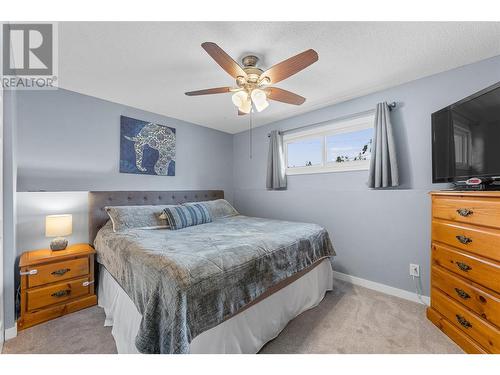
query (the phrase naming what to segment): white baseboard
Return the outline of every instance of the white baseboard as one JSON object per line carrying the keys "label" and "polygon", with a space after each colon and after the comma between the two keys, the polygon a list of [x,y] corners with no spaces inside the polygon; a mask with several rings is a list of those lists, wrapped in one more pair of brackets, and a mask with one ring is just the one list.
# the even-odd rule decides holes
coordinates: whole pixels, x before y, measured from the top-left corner
{"label": "white baseboard", "polygon": [[5,341],[15,338],[17,335],[17,323],[15,323],[15,326],[10,328],[7,328],[5,331]]}
{"label": "white baseboard", "polygon": [[419,298],[417,294],[409,291],[393,287],[383,284],[364,279],[346,274],[337,271],[333,271],[334,278],[370,289],[383,293],[401,298],[422,304],[430,305],[430,297],[426,296],[421,296],[422,302]]}

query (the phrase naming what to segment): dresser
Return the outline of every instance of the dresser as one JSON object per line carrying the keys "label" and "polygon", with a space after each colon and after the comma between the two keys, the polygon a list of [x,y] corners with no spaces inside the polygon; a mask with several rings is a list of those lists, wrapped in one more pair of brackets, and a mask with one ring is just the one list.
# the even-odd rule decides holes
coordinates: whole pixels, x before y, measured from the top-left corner
{"label": "dresser", "polygon": [[89,244],[75,244],[64,250],[54,251],[47,249],[28,251],[22,254],[19,264],[20,274],[20,317],[17,323],[18,331],[69,313],[98,304],[94,289],[94,259],[95,251]]}
{"label": "dresser", "polygon": [[431,193],[432,203],[431,285],[431,305],[427,310],[427,317],[467,353],[500,353],[500,192],[478,191],[474,192],[439,191]]}

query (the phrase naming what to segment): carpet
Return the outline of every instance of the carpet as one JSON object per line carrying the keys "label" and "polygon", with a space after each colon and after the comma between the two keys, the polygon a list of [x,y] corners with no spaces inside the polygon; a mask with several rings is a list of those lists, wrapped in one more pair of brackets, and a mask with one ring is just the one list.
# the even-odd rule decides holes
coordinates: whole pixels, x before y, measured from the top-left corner
{"label": "carpet", "polygon": [[[266,344],[260,352],[265,354],[350,353],[463,353],[461,349],[425,318],[425,306],[337,280],[334,280],[334,291],[327,293],[324,300],[316,307],[305,312],[289,323],[277,338]],[[100,307],[92,307],[19,332],[17,337],[4,343],[3,353],[69,353],[116,353],[116,348],[110,327],[103,327],[105,315]]]}

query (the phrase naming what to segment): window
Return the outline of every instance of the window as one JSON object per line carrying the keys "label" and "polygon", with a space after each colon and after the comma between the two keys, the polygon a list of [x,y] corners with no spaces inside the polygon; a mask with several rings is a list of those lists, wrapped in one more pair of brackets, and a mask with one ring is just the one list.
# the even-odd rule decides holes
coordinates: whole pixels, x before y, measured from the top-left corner
{"label": "window", "polygon": [[472,165],[472,159],[471,155],[472,145],[472,135],[469,126],[463,122],[458,121],[454,118],[454,138],[455,156],[456,168],[460,170],[468,170]]}
{"label": "window", "polygon": [[305,130],[283,135],[284,149],[287,168],[287,175],[331,172],[357,170],[368,170],[370,161],[373,138],[374,113],[370,115],[348,120],[330,122]]}

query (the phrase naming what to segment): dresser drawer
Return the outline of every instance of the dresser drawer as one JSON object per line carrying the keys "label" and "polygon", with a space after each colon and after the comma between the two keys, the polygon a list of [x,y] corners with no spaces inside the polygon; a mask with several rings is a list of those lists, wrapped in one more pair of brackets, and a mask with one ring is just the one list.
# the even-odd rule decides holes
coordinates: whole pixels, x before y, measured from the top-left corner
{"label": "dresser drawer", "polygon": [[87,276],[76,280],[54,284],[49,286],[26,290],[27,298],[27,309],[29,311],[41,308],[58,303],[60,303],[71,299],[89,294],[89,286],[85,283],[89,281]]}
{"label": "dresser drawer", "polygon": [[432,236],[434,241],[439,241],[470,252],[495,260],[500,260],[500,230],[479,227],[463,224],[458,224],[436,220],[432,220]]}
{"label": "dresser drawer", "polygon": [[462,252],[457,249],[453,249],[449,247],[433,243],[432,246],[432,264],[440,266],[476,283],[496,291],[500,289],[500,266],[498,263],[469,254]]}
{"label": "dresser drawer", "polygon": [[456,302],[435,288],[431,289],[431,306],[435,309],[450,321],[454,325],[489,351],[493,353],[500,353],[500,332],[496,327],[482,319],[462,305]]}
{"label": "dresser drawer", "polygon": [[500,200],[493,198],[468,197],[466,196],[462,197],[458,196],[453,197],[439,196],[433,196],[432,213],[433,217],[448,220],[472,224],[492,227],[500,229]]}
{"label": "dresser drawer", "polygon": [[433,322],[439,329],[459,345],[466,353],[471,354],[488,354],[488,352],[463,332],[457,328],[449,321],[433,308],[429,307],[427,310],[426,314],[429,320]]}
{"label": "dresser drawer", "polygon": [[461,303],[478,314],[484,319],[500,328],[500,296],[496,293],[481,287],[476,284],[472,284],[466,280],[447,271],[437,266],[432,266],[432,286],[439,289],[457,301]]}
{"label": "dresser drawer", "polygon": [[89,273],[89,261],[88,257],[84,257],[66,261],[30,267],[29,270],[37,270],[36,274],[32,274],[28,276],[28,287],[34,287],[46,284],[86,275]]}

